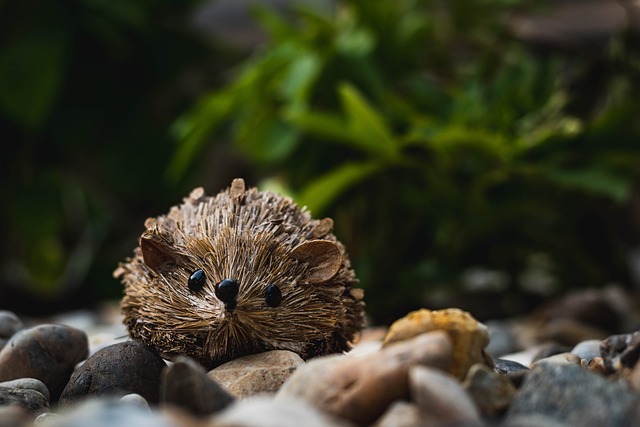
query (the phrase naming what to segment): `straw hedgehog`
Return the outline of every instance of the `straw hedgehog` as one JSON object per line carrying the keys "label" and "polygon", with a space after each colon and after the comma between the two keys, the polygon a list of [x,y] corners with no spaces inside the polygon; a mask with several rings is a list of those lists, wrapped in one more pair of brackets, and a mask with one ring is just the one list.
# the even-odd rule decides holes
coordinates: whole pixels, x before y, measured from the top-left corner
{"label": "straw hedgehog", "polygon": [[305,358],[348,350],[349,343],[364,324],[363,291],[353,287],[357,281],[343,246],[331,232],[333,221],[329,218],[314,220],[307,211],[296,206],[291,199],[253,188],[246,190],[243,179],[235,179],[230,188],[213,197],[206,196],[202,188],[194,189],[180,206],[174,206],[167,215],[148,219],[133,257],[120,264],[113,275],[124,282],[125,292],[121,306],[130,335],[169,358],[177,354],[186,354],[209,368],[237,357],[262,351],[280,349],[293,351]]}

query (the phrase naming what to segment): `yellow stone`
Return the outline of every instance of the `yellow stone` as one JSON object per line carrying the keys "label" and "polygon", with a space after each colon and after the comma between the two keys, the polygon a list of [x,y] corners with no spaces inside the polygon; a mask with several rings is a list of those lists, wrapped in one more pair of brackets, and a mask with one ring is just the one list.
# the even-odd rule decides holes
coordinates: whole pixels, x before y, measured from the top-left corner
{"label": "yellow stone", "polygon": [[487,327],[465,311],[454,308],[440,310],[419,309],[408,314],[391,325],[383,341],[383,347],[396,342],[406,340],[421,334],[437,330],[445,331],[451,339],[453,347],[452,363],[448,372],[460,379],[464,379],[470,367],[476,363],[485,363],[492,365],[490,358],[483,350],[489,342],[489,336]]}

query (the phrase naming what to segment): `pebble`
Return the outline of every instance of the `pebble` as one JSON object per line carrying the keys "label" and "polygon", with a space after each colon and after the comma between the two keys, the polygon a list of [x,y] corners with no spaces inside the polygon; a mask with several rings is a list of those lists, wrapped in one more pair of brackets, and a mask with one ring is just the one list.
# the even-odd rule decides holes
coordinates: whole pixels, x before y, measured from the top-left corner
{"label": "pebble", "polygon": [[72,375],[60,398],[60,405],[64,407],[90,396],[116,396],[121,397],[130,393],[138,393],[151,403],[157,403],[159,399],[160,377],[162,370],[166,365],[162,358],[156,353],[138,341],[128,341],[109,346],[100,350],[86,360]]}
{"label": "pebble", "polygon": [[232,395],[237,398],[243,398],[261,393],[275,393],[299,366],[304,363],[303,359],[296,353],[284,350],[274,350],[241,357],[223,364],[208,372],[209,377],[221,385]]}
{"label": "pebble", "polygon": [[337,418],[318,410],[306,402],[301,400],[290,398],[273,399],[273,397],[264,395],[251,397],[237,402],[211,419],[210,427],[341,427],[353,427],[351,423]]}
{"label": "pebble", "polygon": [[475,364],[470,369],[466,379],[462,384],[462,386],[480,410],[482,414],[492,416],[500,414],[506,409],[517,392],[516,388],[506,376],[502,376],[498,374],[492,369],[483,364]]}
{"label": "pebble", "polygon": [[206,416],[218,412],[231,404],[235,399],[215,381],[208,376],[206,370],[195,361],[187,357],[180,356],[175,359],[174,363],[165,369],[162,375],[160,392],[162,403],[166,405],[174,405],[196,416]]}
{"label": "pebble", "polygon": [[277,394],[278,398],[300,398],[312,405],[332,415],[349,420],[360,425],[368,425],[374,422],[395,400],[408,398],[408,372],[411,367],[417,365],[432,366],[441,369],[446,369],[450,366],[452,354],[451,344],[447,334],[441,331],[436,331],[417,336],[385,347],[376,352],[350,356],[333,355],[313,359],[300,366],[283,385]]}
{"label": "pebble", "polygon": [[44,396],[49,402],[50,398],[50,394],[48,389],[45,384],[41,381],[37,379],[33,378],[21,378],[15,380],[0,382],[0,387],[12,388],[17,389],[33,390],[38,392]]}
{"label": "pebble", "polygon": [[481,418],[476,406],[457,380],[452,376],[439,370],[422,366],[415,366],[410,369],[409,380],[412,400],[416,403],[420,410],[424,425],[462,425],[469,426],[481,424]]}
{"label": "pebble", "polygon": [[399,400],[390,405],[387,410],[373,425],[373,427],[419,427],[424,426],[419,407],[415,403]]}
{"label": "pebble", "polygon": [[542,415],[570,426],[594,427],[599,426],[626,426],[637,425],[640,421],[633,412],[639,402],[639,397],[621,383],[607,380],[578,366],[547,364],[538,366],[528,374],[519,392],[513,400],[507,414],[507,420],[513,423],[513,417]]}
{"label": "pebble", "polygon": [[452,363],[448,370],[453,375],[460,379],[464,378],[469,368],[474,364],[489,361],[484,349],[489,342],[489,334],[486,326],[475,319],[468,313],[459,309],[451,308],[442,310],[435,310],[421,309],[408,314],[391,325],[383,342],[383,346],[399,341],[414,337],[420,334],[437,330],[445,331],[452,341],[453,353]]}
{"label": "pebble", "polygon": [[125,395],[120,398],[120,402],[124,404],[129,404],[134,405],[151,410],[149,405],[146,399],[140,395],[136,393],[132,393]]}
{"label": "pebble", "polygon": [[600,345],[602,341],[595,339],[586,340],[579,343],[570,350],[570,352],[576,355],[581,359],[591,359],[601,356],[600,351]]}
{"label": "pebble", "polygon": [[13,312],[5,310],[0,310],[0,351],[8,341],[13,335],[24,327],[22,322]]}
{"label": "pebble", "polygon": [[557,354],[543,359],[540,359],[530,365],[533,370],[536,366],[549,365],[551,364],[556,365],[575,365],[579,366],[581,363],[581,359],[576,355],[572,353],[563,353]]}
{"label": "pebble", "polygon": [[634,333],[613,335],[608,337],[601,343],[600,350],[606,369],[611,372],[626,368],[630,369],[634,367],[640,356],[640,330]]}
{"label": "pebble", "polygon": [[53,401],[57,399],[68,380],[76,364],[85,358],[88,353],[88,342],[86,334],[82,331],[68,326],[51,324],[44,324],[28,329],[24,329],[13,335],[5,347],[0,352],[0,381],[6,381],[21,378],[36,378],[43,382],[49,390]]}
{"label": "pebble", "polygon": [[585,368],[594,373],[602,375],[606,375],[607,371],[606,367],[604,365],[603,359],[600,357],[595,357],[591,359],[581,359],[580,366]]}
{"label": "pebble", "polygon": [[499,359],[494,359],[494,368],[497,373],[501,375],[506,375],[523,372],[528,372],[529,368],[525,366],[520,363],[510,360],[503,359],[497,358]]}
{"label": "pebble", "polygon": [[[19,379],[13,381],[0,383],[0,406],[19,406],[34,418],[43,413],[49,411],[49,403],[48,390],[46,394],[42,394],[40,385],[34,385],[34,387],[29,387],[28,383],[21,383]],[[45,385],[38,381],[43,386]]]}
{"label": "pebble", "polygon": [[46,421],[46,427],[115,427],[181,427],[168,418],[156,412],[150,411],[146,408],[121,402],[117,399],[111,398],[90,398],[69,408],[58,416]]}

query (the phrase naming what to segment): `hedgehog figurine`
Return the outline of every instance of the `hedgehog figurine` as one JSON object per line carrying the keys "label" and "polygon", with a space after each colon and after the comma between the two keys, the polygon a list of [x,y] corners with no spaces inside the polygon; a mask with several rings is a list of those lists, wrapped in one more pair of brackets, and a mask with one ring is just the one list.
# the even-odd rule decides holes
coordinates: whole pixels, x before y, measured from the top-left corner
{"label": "hedgehog figurine", "polygon": [[364,325],[363,290],[353,287],[357,281],[344,247],[331,232],[333,221],[329,218],[314,220],[306,209],[300,209],[291,199],[253,188],[246,190],[243,179],[235,179],[229,188],[214,197],[207,197],[202,188],[197,188],[178,206],[174,206],[167,215],[148,219],[133,257],[120,264],[113,275],[124,283],[125,291],[121,307],[130,336],[141,341],[169,359],[178,354],[188,355],[209,368],[240,356],[276,349],[293,351],[305,359],[324,354],[347,351],[353,338]]}

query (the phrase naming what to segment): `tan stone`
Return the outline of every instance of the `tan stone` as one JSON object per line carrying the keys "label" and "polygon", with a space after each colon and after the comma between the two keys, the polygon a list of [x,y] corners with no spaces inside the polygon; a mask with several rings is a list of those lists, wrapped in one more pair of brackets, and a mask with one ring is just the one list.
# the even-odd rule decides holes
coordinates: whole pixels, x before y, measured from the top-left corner
{"label": "tan stone", "polygon": [[210,371],[208,376],[222,386],[233,396],[237,398],[244,398],[252,395],[277,392],[286,379],[295,371],[298,366],[304,363],[300,356],[295,353],[284,350],[275,350],[238,358],[221,365]]}
{"label": "tan stone", "polygon": [[425,309],[414,311],[393,323],[383,341],[383,347],[396,342],[408,339],[424,333],[439,330],[445,331],[451,339],[453,347],[453,361],[448,372],[459,379],[463,380],[472,364],[486,362],[491,365],[490,359],[483,350],[489,342],[488,328],[483,324],[479,322],[468,313],[459,309],[452,308],[434,311]]}
{"label": "tan stone", "polygon": [[361,425],[369,425],[379,417],[390,404],[400,399],[407,399],[409,395],[408,374],[410,367],[418,365],[430,366],[440,369],[447,369],[451,361],[452,352],[450,340],[446,334],[440,331],[425,334],[388,346],[377,351],[355,355],[323,357],[311,360],[297,370],[285,383],[277,394],[277,398],[300,398],[325,412]]}

